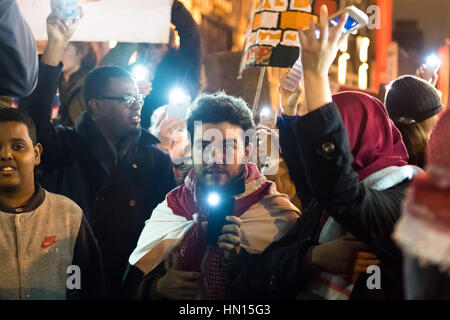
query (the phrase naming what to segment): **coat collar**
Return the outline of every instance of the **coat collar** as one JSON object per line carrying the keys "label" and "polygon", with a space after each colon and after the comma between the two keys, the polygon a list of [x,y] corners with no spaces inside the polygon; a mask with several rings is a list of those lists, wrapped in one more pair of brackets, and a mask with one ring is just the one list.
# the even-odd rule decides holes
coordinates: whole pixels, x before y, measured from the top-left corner
{"label": "coat collar", "polygon": [[141,131],[139,141],[139,145],[144,146],[160,144],[160,140],[156,137],[150,133],[146,130],[142,128],[141,127]]}
{"label": "coat collar", "polygon": [[[108,140],[107,140],[99,130],[90,116],[85,112],[83,112],[78,121],[75,127],[75,131],[83,137],[87,143],[91,152],[108,174],[112,168],[117,165],[119,158],[118,153],[114,145]],[[134,146],[139,146],[144,147],[160,143],[160,141],[154,136],[142,128],[139,134],[136,138],[131,139],[129,145],[131,149]]]}

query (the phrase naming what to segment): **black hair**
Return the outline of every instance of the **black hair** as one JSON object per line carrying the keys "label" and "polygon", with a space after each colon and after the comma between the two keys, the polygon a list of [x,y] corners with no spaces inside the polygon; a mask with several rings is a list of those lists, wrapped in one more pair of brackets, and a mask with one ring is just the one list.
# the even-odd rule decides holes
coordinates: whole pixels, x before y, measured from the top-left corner
{"label": "black hair", "polygon": [[36,145],[37,141],[36,128],[34,123],[30,116],[26,113],[20,110],[13,108],[4,108],[0,110],[0,123],[9,122],[16,122],[25,124],[27,126],[29,135],[32,141],[33,145]]}
{"label": "black hair", "polygon": [[[227,122],[240,127],[245,132],[250,129],[254,129],[255,125],[253,120],[252,113],[245,101],[241,98],[231,96],[222,91],[218,91],[213,94],[201,94],[195,99],[187,118],[187,129],[190,135],[192,142],[194,137],[194,121],[200,121],[203,123],[215,123]],[[248,138],[244,143],[248,144]]]}
{"label": "black hair", "polygon": [[83,95],[85,102],[86,107],[88,112],[90,113],[89,100],[97,98],[103,96],[108,87],[111,78],[122,78],[133,79],[133,75],[124,69],[116,66],[105,66],[96,68],[89,72],[86,77],[83,86]]}

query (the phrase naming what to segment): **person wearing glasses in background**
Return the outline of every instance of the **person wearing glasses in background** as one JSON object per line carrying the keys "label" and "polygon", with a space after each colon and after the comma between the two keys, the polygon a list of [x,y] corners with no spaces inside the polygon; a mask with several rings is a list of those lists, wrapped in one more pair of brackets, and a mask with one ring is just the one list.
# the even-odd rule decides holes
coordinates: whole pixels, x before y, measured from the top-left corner
{"label": "person wearing glasses in background", "polygon": [[40,62],[38,85],[34,92],[28,98],[22,100],[19,107],[30,114],[36,125],[38,139],[45,148],[40,169],[42,174],[41,183],[47,190],[67,196],[78,204],[83,210],[92,227],[99,244],[103,258],[106,281],[111,298],[120,298],[122,277],[130,254],[136,246],[137,241],[146,221],[155,207],[175,185],[172,166],[169,155],[156,147],[158,139],[140,127],[140,116],[142,105],[142,99],[132,75],[125,70],[114,66],[106,66],[95,69],[87,74],[83,88],[86,109],[73,129],[61,126],[54,127],[50,122],[51,102],[55,94],[62,67],[61,61],[65,48],[79,21],[66,21],[51,13],[47,21],[48,43]]}

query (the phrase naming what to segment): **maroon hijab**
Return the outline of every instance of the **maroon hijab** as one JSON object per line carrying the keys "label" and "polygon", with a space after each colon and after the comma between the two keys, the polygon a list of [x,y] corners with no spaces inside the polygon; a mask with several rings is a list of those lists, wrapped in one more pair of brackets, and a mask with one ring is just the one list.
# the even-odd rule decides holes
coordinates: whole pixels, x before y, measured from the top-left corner
{"label": "maroon hijab", "polygon": [[407,165],[408,154],[400,133],[388,116],[387,112],[382,103],[377,99],[369,95],[359,92],[351,91],[334,94],[332,98],[337,105],[347,131],[351,152],[354,158],[352,166],[354,170],[358,173],[360,181],[375,172],[390,166],[402,166]]}

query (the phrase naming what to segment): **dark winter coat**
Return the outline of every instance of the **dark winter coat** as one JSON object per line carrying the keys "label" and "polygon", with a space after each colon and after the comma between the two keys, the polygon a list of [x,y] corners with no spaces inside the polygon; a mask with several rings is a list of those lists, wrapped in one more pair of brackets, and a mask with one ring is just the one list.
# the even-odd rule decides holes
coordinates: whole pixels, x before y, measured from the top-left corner
{"label": "dark winter coat", "polygon": [[31,96],[21,101],[20,108],[28,112],[36,124],[38,140],[44,147],[40,169],[43,175],[42,184],[48,191],[65,195],[77,203],[83,210],[93,229],[103,255],[107,284],[115,297],[120,293],[120,284],[129,256],[135,247],[145,222],[149,217],[156,206],[175,185],[171,161],[168,154],[159,150],[154,144],[160,141],[146,131],[141,129],[140,135],[123,158],[119,159],[113,145],[102,136],[92,119],[86,114],[82,115],[76,130],[60,126],[55,128],[50,124],[51,101],[55,95],[61,68],[40,64],[38,85]]}
{"label": "dark winter coat", "polygon": [[[287,236],[270,246],[260,255],[247,255],[244,250],[228,265],[227,272],[229,285],[233,290],[233,298],[270,299],[295,299],[298,293],[307,286],[312,275],[301,268],[301,259],[313,245],[317,245],[321,217],[324,210],[348,231],[369,245],[371,251],[381,259],[381,289],[369,290],[365,284],[369,274],[361,274],[352,292],[351,299],[399,299],[403,298],[402,285],[402,254],[391,238],[394,226],[400,215],[400,205],[410,180],[406,180],[389,189],[380,191],[367,188],[360,182],[357,174],[352,168],[353,159],[347,139],[346,129],[335,104],[331,103],[298,119],[282,119],[279,123],[281,148],[301,201],[305,204],[303,212],[296,225]],[[334,148],[329,148],[331,142]],[[328,147],[322,148],[325,143]]]}

